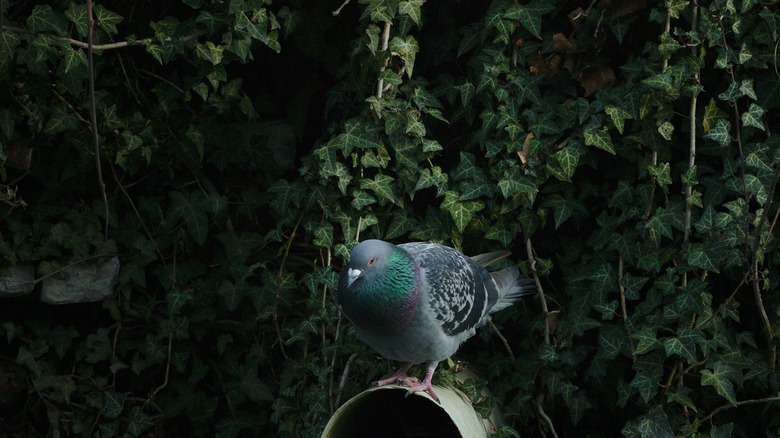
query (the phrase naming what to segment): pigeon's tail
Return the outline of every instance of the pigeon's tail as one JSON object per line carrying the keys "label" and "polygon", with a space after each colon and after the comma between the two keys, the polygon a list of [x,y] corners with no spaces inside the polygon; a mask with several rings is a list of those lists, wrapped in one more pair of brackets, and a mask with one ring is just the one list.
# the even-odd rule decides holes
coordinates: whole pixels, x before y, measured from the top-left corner
{"label": "pigeon's tail", "polygon": [[521,275],[517,267],[511,266],[492,273],[491,274],[496,283],[498,291],[498,299],[488,313],[492,314],[510,306],[524,296],[531,295],[537,291],[533,280]]}

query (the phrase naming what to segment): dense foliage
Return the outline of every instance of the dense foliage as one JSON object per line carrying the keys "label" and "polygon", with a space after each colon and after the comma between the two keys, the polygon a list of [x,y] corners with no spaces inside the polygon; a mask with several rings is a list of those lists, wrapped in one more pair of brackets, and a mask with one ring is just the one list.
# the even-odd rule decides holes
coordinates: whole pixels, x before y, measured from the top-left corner
{"label": "dense foliage", "polygon": [[[116,296],[102,303],[50,307],[30,296],[0,300],[0,434],[14,436],[269,436],[318,436],[335,407],[393,368],[357,340],[333,301],[333,286],[351,247],[364,238],[441,241],[471,254],[507,247],[541,292],[494,318],[512,353],[490,329],[469,341],[453,359],[483,379],[461,385],[471,395],[487,387],[493,396],[475,401],[483,414],[497,403],[507,417],[499,436],[683,437],[780,436],[777,353],[780,324],[776,188],[780,166],[778,45],[780,41],[780,6],[758,0],[494,1],[357,0],[348,3],[257,0],[157,2],[46,1],[0,1],[0,180],[2,265],[35,265],[38,278],[57,274],[68,264],[117,254],[123,262]],[[451,382],[453,371],[443,364],[438,381]]]}

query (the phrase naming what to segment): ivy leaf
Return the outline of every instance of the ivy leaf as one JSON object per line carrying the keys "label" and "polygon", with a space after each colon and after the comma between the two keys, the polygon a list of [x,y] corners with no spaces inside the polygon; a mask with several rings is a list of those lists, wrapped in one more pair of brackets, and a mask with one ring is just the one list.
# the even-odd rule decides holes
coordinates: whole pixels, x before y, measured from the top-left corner
{"label": "ivy leaf", "polygon": [[171,200],[171,207],[168,213],[169,218],[174,223],[179,220],[183,220],[187,227],[188,232],[198,244],[204,244],[208,233],[208,218],[203,204],[206,199],[206,195],[199,191],[190,193],[190,195],[177,191],[173,191],[169,193]]}
{"label": "ivy leaf", "polygon": [[696,361],[695,347],[699,337],[693,330],[687,327],[682,327],[678,332],[678,336],[674,338],[670,338],[664,339],[664,346],[667,356],[676,355],[683,357],[690,363],[695,363]]}
{"label": "ivy leaf", "polygon": [[753,85],[753,79],[747,79],[742,81],[739,85],[739,90],[741,94],[750,98],[753,100],[757,100],[757,96],[755,93]]}
{"label": "ivy leaf", "polygon": [[608,105],[605,109],[606,114],[610,115],[612,121],[615,126],[620,134],[623,134],[624,128],[625,120],[632,118],[631,114],[621,108],[612,105]]}
{"label": "ivy leaf", "polygon": [[126,392],[121,394],[111,391],[104,391],[103,396],[104,404],[102,413],[109,418],[118,418],[122,413],[127,396]]}
{"label": "ivy leaf", "polygon": [[377,148],[381,146],[376,137],[375,133],[369,129],[365,121],[360,118],[354,118],[345,122],[344,127],[344,132],[327,142],[326,146],[340,150],[345,158],[356,148],[365,149]]}
{"label": "ivy leaf", "polygon": [[581,201],[569,197],[565,197],[558,194],[553,194],[547,198],[543,204],[544,206],[553,208],[555,227],[557,230],[564,222],[570,218],[572,213],[576,210],[586,214],[587,211]]}
{"label": "ivy leaf", "polygon": [[631,334],[630,338],[637,341],[634,351],[634,355],[641,355],[653,350],[662,345],[656,336],[656,329],[649,327],[651,328],[646,328]]}
{"label": "ivy leaf", "polygon": [[560,166],[566,181],[570,181],[579,163],[580,156],[582,155],[582,150],[572,145],[568,145],[554,154],[554,157]]}
{"label": "ivy leaf", "polygon": [[98,26],[106,31],[110,35],[118,35],[118,30],[116,26],[118,24],[123,20],[122,16],[105,8],[105,7],[97,3],[94,7],[94,11],[97,23]]}
{"label": "ivy leaf", "polygon": [[398,6],[399,10],[399,14],[406,15],[410,17],[413,22],[419,26],[421,23],[421,8],[425,1],[426,0],[404,0],[399,2]]}
{"label": "ivy leaf", "polygon": [[417,41],[413,36],[409,35],[404,38],[397,36],[391,39],[388,45],[389,50],[402,59],[406,68],[407,77],[412,77],[416,56],[419,51],[419,46]]}
{"label": "ivy leaf", "polygon": [[731,82],[726,90],[717,96],[719,99],[730,103],[734,103],[738,99],[746,94],[740,89],[740,84],[736,82]]}
{"label": "ivy leaf", "polygon": [[631,381],[630,386],[636,388],[645,403],[649,402],[658,392],[659,383],[663,374],[662,364],[664,356],[663,352],[657,350],[646,355],[639,356],[634,364],[634,368],[636,372],[634,379]]}
{"label": "ivy leaf", "polygon": [[66,48],[64,51],[64,72],[67,74],[71,72],[76,69],[80,69],[82,72],[86,72],[88,64],[87,57],[83,50],[78,49],[74,50],[75,49]]}
{"label": "ivy leaf", "polygon": [[526,5],[514,3],[509,8],[504,14],[504,18],[511,20],[516,20],[532,34],[537,38],[541,40],[542,15],[555,9],[554,6],[545,1],[534,1]]}
{"label": "ivy leaf", "polygon": [[656,241],[661,235],[669,239],[673,239],[672,224],[674,213],[660,206],[644,226],[651,234],[652,240]]}
{"label": "ivy leaf", "polygon": [[480,201],[461,201],[457,192],[452,191],[448,191],[444,193],[445,198],[440,207],[443,211],[448,211],[459,231],[463,232],[476,213],[484,208],[484,204]]}
{"label": "ivy leaf", "polygon": [[381,30],[376,24],[372,23],[366,27],[365,32],[369,39],[369,41],[366,45],[372,54],[375,55],[379,47],[380,34]]}
{"label": "ivy leaf", "polygon": [[135,406],[130,412],[128,416],[129,421],[127,427],[128,433],[132,436],[140,436],[145,430],[154,425],[154,422],[145,414],[140,406]]}
{"label": "ivy leaf", "polygon": [[[363,190],[357,190],[353,192],[353,198],[350,204],[357,210],[362,210],[366,206],[370,205],[377,202],[377,199],[372,196]],[[330,247],[330,245],[321,245],[326,247]]]}
{"label": "ivy leaf", "polygon": [[87,36],[88,28],[87,6],[83,3],[78,3],[71,2],[69,7],[65,12],[65,17],[74,24],[77,34],[83,38]]}
{"label": "ivy leaf", "polygon": [[728,118],[727,114],[723,111],[718,108],[715,99],[711,98],[708,104],[705,108],[703,117],[702,122],[703,129],[705,133],[714,127],[719,120]]}
{"label": "ivy leaf", "polygon": [[690,245],[689,249],[687,252],[687,260],[690,265],[707,271],[718,272],[718,254],[704,243],[695,243]]}
{"label": "ivy leaf", "polygon": [[592,408],[592,405],[588,399],[582,394],[578,394],[577,396],[573,397],[565,403],[569,409],[569,413],[572,421],[575,425],[579,423],[583,416],[585,411]]}
{"label": "ivy leaf", "polygon": [[220,45],[218,46],[208,40],[205,44],[197,43],[195,47],[195,53],[202,59],[211,62],[215,66],[221,63],[222,61],[224,46]]}
{"label": "ivy leaf", "polygon": [[717,393],[727,400],[732,406],[736,406],[737,401],[733,385],[729,378],[729,376],[733,371],[730,365],[728,365],[718,360],[715,364],[712,370],[708,369],[701,370],[701,385],[710,386],[714,387]]}
{"label": "ivy leaf", "polygon": [[520,193],[536,193],[539,189],[525,176],[514,173],[508,178],[506,178],[499,181],[498,186],[501,191],[504,198],[509,198],[515,194]]}
{"label": "ivy leaf", "polygon": [[416,222],[404,212],[400,212],[393,215],[393,220],[388,227],[384,237],[387,241],[403,235],[412,230]]}
{"label": "ivy leaf", "polygon": [[393,190],[392,186],[396,179],[388,175],[378,174],[372,179],[364,178],[360,180],[360,188],[366,190],[370,190],[375,193],[380,201],[385,200],[395,203],[397,198]]}
{"label": "ivy leaf", "polygon": [[613,145],[611,138],[609,134],[605,129],[594,131],[584,131],[584,144],[590,146],[594,146],[598,148],[608,152],[613,155],[617,155]]}
{"label": "ivy leaf", "polygon": [[446,174],[442,173],[440,166],[434,166],[430,169],[425,168],[420,171],[420,175],[414,189],[415,192],[421,190],[431,187],[441,188],[446,183],[448,178]]}
{"label": "ivy leaf", "polygon": [[27,30],[32,33],[51,32],[60,36],[64,35],[66,24],[64,18],[53,10],[51,5],[38,5],[35,6],[26,20],[27,26]]}
{"label": "ivy leaf", "polygon": [[663,122],[660,126],[659,124],[658,131],[665,140],[669,141],[672,139],[672,135],[674,130],[674,126],[668,121]]}
{"label": "ivy leaf", "polygon": [[489,29],[495,29],[498,33],[498,39],[505,44],[509,44],[512,30],[512,26],[510,21],[504,18],[500,12],[488,12],[485,18],[485,27]]}
{"label": "ivy leaf", "polygon": [[731,143],[732,139],[730,133],[731,123],[726,119],[718,119],[715,124],[715,126],[704,134],[704,138],[711,139],[717,142],[721,146],[727,146]]}
{"label": "ivy leaf", "polygon": [[666,93],[672,93],[674,90],[670,70],[667,70],[666,72],[658,74],[642,80],[642,83],[654,89],[660,90]]}
{"label": "ivy leaf", "polygon": [[620,284],[624,287],[625,291],[625,295],[627,299],[632,300],[638,300],[640,297],[640,291],[642,287],[646,284],[649,279],[648,277],[636,277],[630,273],[625,273],[620,280]]}
{"label": "ivy leaf", "polygon": [[748,111],[741,114],[741,118],[743,125],[747,126],[751,126],[759,129],[763,131],[765,129],[762,122],[762,118],[764,113],[764,109],[752,102]]}

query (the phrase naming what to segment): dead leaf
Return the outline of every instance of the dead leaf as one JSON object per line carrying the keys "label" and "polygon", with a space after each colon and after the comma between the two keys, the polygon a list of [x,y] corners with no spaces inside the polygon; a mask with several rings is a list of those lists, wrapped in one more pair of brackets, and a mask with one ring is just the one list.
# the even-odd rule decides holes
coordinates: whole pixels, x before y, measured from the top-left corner
{"label": "dead leaf", "polygon": [[11,142],[6,146],[4,151],[6,156],[6,159],[5,163],[7,167],[23,171],[28,171],[30,167],[32,152],[32,148],[30,148],[25,144],[17,142]]}
{"label": "dead leaf", "polygon": [[529,132],[524,139],[523,146],[522,150],[517,152],[519,158],[524,167],[527,163],[529,158],[530,148],[530,144],[531,140],[535,138],[533,132]]}
{"label": "dead leaf", "polygon": [[637,12],[646,8],[645,0],[623,0],[619,1],[609,0],[605,0],[600,2],[598,6],[600,9],[604,9],[610,11],[610,18],[614,20],[614,19]]}
{"label": "dead leaf", "polygon": [[585,96],[588,96],[598,91],[615,82],[616,78],[612,68],[606,65],[601,65],[587,68],[580,74],[580,83],[585,90]]}
{"label": "dead leaf", "polygon": [[553,51],[564,54],[570,54],[576,52],[576,44],[562,33],[556,33],[553,37]]}
{"label": "dead leaf", "polygon": [[558,55],[553,55],[546,59],[539,53],[536,53],[528,59],[529,69],[530,73],[543,74],[547,79],[558,73],[561,61],[561,57]]}

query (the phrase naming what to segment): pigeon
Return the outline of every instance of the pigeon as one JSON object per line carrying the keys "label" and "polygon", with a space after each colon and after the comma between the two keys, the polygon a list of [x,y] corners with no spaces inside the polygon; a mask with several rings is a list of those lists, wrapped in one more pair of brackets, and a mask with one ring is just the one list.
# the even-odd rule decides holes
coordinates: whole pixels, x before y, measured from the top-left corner
{"label": "pigeon", "polygon": [[[469,257],[452,248],[435,243],[415,242],[396,245],[380,240],[367,240],[360,243],[352,250],[348,266],[341,272],[336,299],[343,313],[354,325],[357,336],[384,357],[402,363],[397,372],[388,378],[372,382],[375,387],[399,382],[409,387],[407,394],[424,391],[439,402],[430,382],[439,362],[453,355],[462,342],[476,334],[476,329],[488,322],[491,314],[510,306],[522,297],[536,292],[533,282],[520,274],[515,265],[493,272],[486,271],[486,266],[509,255],[509,251],[500,251]],[[411,365],[427,363],[427,371],[422,382],[406,374]]]}

